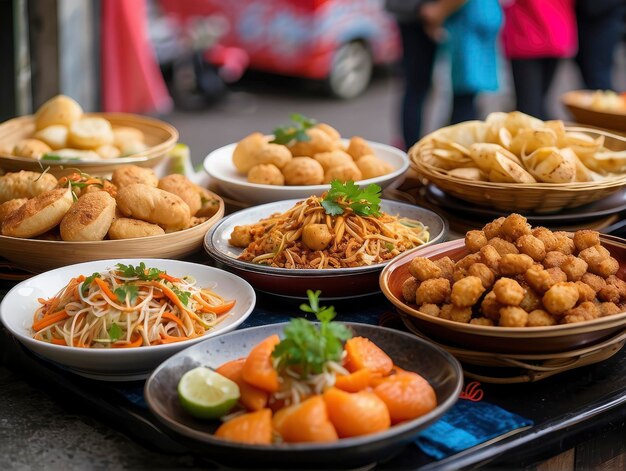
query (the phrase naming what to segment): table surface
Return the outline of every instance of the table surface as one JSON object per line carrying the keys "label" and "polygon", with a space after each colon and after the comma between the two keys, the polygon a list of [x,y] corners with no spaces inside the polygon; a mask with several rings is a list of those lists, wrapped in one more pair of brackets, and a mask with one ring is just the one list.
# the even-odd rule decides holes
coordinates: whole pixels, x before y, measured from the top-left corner
{"label": "table surface", "polygon": [[[4,400],[0,402],[0,469],[50,466],[67,468],[102,467],[143,469],[154,468],[186,468],[205,467],[207,462],[187,452],[183,447],[160,432],[150,412],[133,405],[127,398],[128,388],[141,392],[141,383],[118,387],[114,384],[87,380],[53,367],[27,352],[2,327],[0,349],[3,365],[0,369],[0,393]],[[447,469],[491,463],[499,466],[531,464],[570,448],[586,440],[602,429],[624,426],[626,415],[626,349],[607,360],[557,375],[535,383],[515,384],[482,384],[484,400],[533,420],[534,426],[488,445],[471,449],[435,463],[412,444],[407,446],[403,452],[378,466],[382,469],[412,469],[417,467]],[[361,298],[333,302],[339,314],[338,320],[383,324],[391,327],[404,328],[392,305],[380,293]],[[259,293],[256,309],[243,327],[282,321],[291,316],[299,315],[299,301]],[[12,286],[4,281],[0,286],[0,297]]]}

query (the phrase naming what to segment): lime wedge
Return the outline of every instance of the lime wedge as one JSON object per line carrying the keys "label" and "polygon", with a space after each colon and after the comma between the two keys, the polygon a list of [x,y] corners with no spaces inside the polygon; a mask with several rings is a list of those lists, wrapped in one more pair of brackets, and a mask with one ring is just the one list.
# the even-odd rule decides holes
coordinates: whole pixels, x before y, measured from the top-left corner
{"label": "lime wedge", "polygon": [[178,392],[181,405],[194,417],[208,419],[222,417],[235,406],[240,396],[239,386],[231,380],[207,367],[197,367],[185,373],[180,380],[178,386]]}

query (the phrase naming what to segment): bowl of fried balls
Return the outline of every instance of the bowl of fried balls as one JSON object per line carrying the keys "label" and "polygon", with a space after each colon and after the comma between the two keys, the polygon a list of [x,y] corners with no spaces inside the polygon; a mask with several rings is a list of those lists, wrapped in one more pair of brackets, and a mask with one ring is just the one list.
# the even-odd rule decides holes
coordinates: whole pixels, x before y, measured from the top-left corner
{"label": "bowl of fried balls", "polygon": [[50,174],[27,171],[11,172],[0,176],[0,255],[12,262],[18,267],[35,273],[80,262],[113,258],[180,258],[200,249],[205,233],[224,215],[224,203],[220,197],[179,174],[173,174],[158,178],[152,169],[131,165],[117,167],[109,179],[69,170],[67,175],[58,178]]}
{"label": "bowl of fried balls", "polygon": [[467,232],[465,238],[405,253],[386,266],[381,274],[380,282],[383,293],[419,331],[439,342],[482,352],[509,354],[538,354],[566,352],[601,342],[626,329],[626,240],[589,230],[580,230],[572,233],[531,226],[523,216],[514,213],[488,223],[481,229]]}
{"label": "bowl of fried balls", "polygon": [[325,123],[317,123],[297,134],[301,141],[294,138],[282,144],[275,142],[275,136],[254,132],[236,143],[230,144],[213,151],[204,159],[204,168],[219,188],[220,193],[241,202],[258,204],[291,199],[306,198],[312,195],[319,195],[328,190],[332,180],[337,179],[343,181],[352,180],[361,186],[374,183],[384,188],[408,170],[409,162],[406,153],[394,147],[366,140],[359,136],[343,138],[337,130]]}

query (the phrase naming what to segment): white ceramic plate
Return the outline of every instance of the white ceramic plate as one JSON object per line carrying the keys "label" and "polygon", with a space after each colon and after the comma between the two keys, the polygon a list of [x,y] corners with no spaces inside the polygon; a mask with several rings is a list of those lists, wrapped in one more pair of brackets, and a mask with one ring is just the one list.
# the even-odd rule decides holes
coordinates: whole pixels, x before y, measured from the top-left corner
{"label": "white ceramic plate", "polygon": [[[313,195],[320,195],[329,188],[329,184],[300,186],[283,186],[256,184],[248,182],[245,175],[238,173],[232,162],[232,154],[237,144],[233,143],[217,149],[209,154],[204,160],[203,164],[206,171],[219,188],[219,193],[240,202],[257,204],[292,199],[303,199]],[[370,179],[358,181],[359,185],[364,186],[374,183],[384,188],[406,172],[410,163],[406,153],[394,147],[379,143],[368,141],[378,158],[391,164],[394,170],[386,175]]]}
{"label": "white ceramic plate", "polygon": [[[250,315],[255,305],[256,297],[253,289],[247,282],[235,275],[213,267],[187,262],[162,259],[121,259],[119,260],[104,260],[77,264],[49,271],[23,281],[10,290],[0,305],[0,319],[6,328],[27,348],[38,355],[80,375],[101,380],[116,381],[128,381],[146,378],[155,367],[175,353],[198,342],[235,329]],[[216,291],[226,299],[235,299],[236,303],[225,319],[204,335],[194,339],[170,344],[124,349],[90,349],[57,345],[33,339],[31,327],[34,313],[39,306],[38,298],[48,298],[54,295],[68,283],[71,278],[83,274],[87,275],[113,267],[118,263],[131,264],[135,265],[142,261],[149,267],[156,267],[178,277],[190,275],[197,279],[198,286],[214,286]]]}

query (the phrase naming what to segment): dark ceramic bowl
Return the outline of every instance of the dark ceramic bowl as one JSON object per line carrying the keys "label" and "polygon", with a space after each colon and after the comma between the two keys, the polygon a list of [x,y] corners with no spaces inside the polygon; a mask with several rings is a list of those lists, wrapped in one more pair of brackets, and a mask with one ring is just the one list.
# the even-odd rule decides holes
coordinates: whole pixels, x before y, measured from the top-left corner
{"label": "dark ceramic bowl", "polygon": [[[349,298],[379,292],[378,277],[385,263],[351,268],[311,269],[293,269],[265,266],[237,259],[243,250],[229,244],[230,236],[235,226],[252,224],[275,213],[288,210],[301,200],[287,200],[248,208],[237,212],[220,221],[205,237],[204,246],[208,254],[223,267],[245,279],[256,289],[266,292],[290,297],[305,298],[307,289],[321,290],[325,299]],[[414,205],[387,200],[382,200],[381,207],[384,212],[421,221],[430,230],[430,241],[419,248],[439,243],[445,240],[448,230],[447,222],[434,212]]]}
{"label": "dark ceramic bowl", "polygon": [[268,336],[282,333],[285,323],[281,323],[240,330],[205,341],[174,355],[155,370],[145,385],[145,397],[150,409],[168,428],[176,439],[208,459],[228,467],[267,467],[296,469],[317,467],[355,468],[389,458],[398,452],[422,430],[442,416],[457,401],[462,385],[462,369],[452,355],[431,343],[401,331],[363,324],[346,323],[355,334],[367,337],[389,354],[396,364],[402,368],[417,372],[430,382],[437,394],[438,406],[431,412],[414,420],[393,426],[386,431],[362,437],[343,439],[330,443],[313,443],[262,445],[250,445],[226,441],[214,438],[213,433],[219,425],[219,421],[200,421],[189,416],[180,406],[177,395],[177,384],[186,371],[201,365],[215,368],[227,361],[246,356],[252,347]]}
{"label": "dark ceramic bowl", "polygon": [[[434,260],[447,256],[456,261],[469,254],[464,245],[464,239],[460,239],[431,247],[417,253],[409,251],[393,260],[383,270],[380,277],[380,285],[384,294],[416,329],[434,340],[446,345],[460,347],[481,352],[490,352],[504,354],[538,354],[567,352],[598,343],[615,335],[626,327],[626,312],[599,318],[586,322],[540,327],[528,327],[520,328],[476,325],[456,322],[427,315],[419,311],[415,304],[406,303],[402,296],[402,284],[410,275],[408,269],[411,260],[416,256],[424,257]],[[626,241],[616,237],[600,234],[601,242],[619,262],[620,266],[617,276],[626,280]]]}

